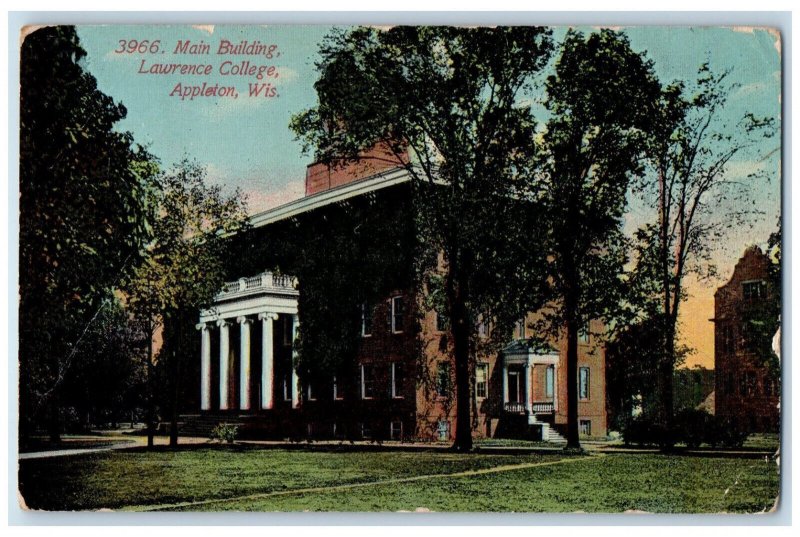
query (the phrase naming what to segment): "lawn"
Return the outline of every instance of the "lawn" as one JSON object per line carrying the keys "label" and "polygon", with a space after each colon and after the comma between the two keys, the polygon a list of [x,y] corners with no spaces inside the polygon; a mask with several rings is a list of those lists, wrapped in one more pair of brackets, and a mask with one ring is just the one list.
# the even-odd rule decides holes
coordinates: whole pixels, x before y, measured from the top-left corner
{"label": "lawn", "polygon": [[[670,513],[760,512],[771,507],[778,490],[778,475],[773,461],[760,459],[719,458],[653,454],[623,454],[565,457],[559,453],[513,455],[383,451],[374,452],[330,451],[211,447],[205,446],[176,451],[121,451],[71,457],[20,461],[21,492],[29,507],[49,510],[162,508],[168,510],[343,511],[430,511],[615,512],[634,510]],[[443,475],[472,471],[481,472],[456,476]],[[214,500],[192,506],[190,502]]]}

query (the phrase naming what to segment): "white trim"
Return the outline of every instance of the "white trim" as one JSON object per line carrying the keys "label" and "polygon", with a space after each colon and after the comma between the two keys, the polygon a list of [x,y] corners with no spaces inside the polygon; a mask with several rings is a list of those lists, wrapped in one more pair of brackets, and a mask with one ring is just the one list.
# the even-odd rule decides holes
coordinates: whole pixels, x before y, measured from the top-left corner
{"label": "white trim", "polygon": [[[484,361],[476,362],[476,369],[475,394],[476,400],[485,400],[488,396],[489,374],[489,363]],[[482,396],[478,395],[478,385],[477,372],[479,368],[485,368],[486,374],[483,381],[484,387],[484,395]]]}
{"label": "white trim", "polygon": [[359,180],[301,198],[272,209],[251,216],[250,221],[253,228],[259,228],[283,220],[338,202],[395,185],[410,181],[413,176],[404,168],[393,168]]}
{"label": "white trim", "polygon": [[338,385],[337,378],[334,374],[333,379],[333,398],[335,401],[338,400],[343,400],[344,398],[343,394],[341,394]]}
{"label": "white trim", "polygon": [[504,353],[504,363],[509,364],[519,364],[524,365],[528,363],[535,365],[543,364],[552,365],[558,364],[559,360],[559,356],[557,353],[541,354],[537,354],[533,351],[521,353]]}
{"label": "white trim", "polygon": [[[367,397],[366,392],[365,363],[360,365],[361,371],[361,400],[371,400],[375,398],[371,396]],[[371,364],[367,364],[373,367],[375,367]]]}
{"label": "white trim", "polygon": [[222,319],[228,319],[250,315],[256,315],[265,311],[269,311],[278,314],[285,314],[294,315],[298,313],[297,300],[297,296],[286,296],[262,295],[239,300],[217,304],[211,308],[200,312],[200,323],[215,321]]}
{"label": "white trim", "polygon": [[404,399],[404,395],[398,395],[396,383],[396,367],[398,364],[402,365],[402,362],[391,362],[391,391],[393,399]]}
{"label": "white trim", "polygon": [[374,308],[370,307],[368,308],[366,303],[362,303],[361,308],[361,336],[364,338],[372,336],[372,330],[368,333],[366,331],[366,326],[367,312],[369,309],[369,314],[373,317],[370,319],[371,323],[371,330],[374,328]]}
{"label": "white trim", "polygon": [[[390,301],[391,329],[392,334],[399,334],[403,333],[403,329],[397,330],[395,324],[396,313],[395,312],[395,300],[400,299],[401,301],[405,298],[403,294],[399,294],[391,297]],[[401,323],[402,325],[402,318]]]}

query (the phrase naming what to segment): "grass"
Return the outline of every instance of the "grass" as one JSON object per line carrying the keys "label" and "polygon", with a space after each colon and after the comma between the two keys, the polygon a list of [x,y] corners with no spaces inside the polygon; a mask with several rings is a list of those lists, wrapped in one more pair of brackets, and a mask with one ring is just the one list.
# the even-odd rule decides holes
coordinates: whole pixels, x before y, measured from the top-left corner
{"label": "grass", "polygon": [[[437,452],[355,452],[213,447],[202,446],[179,451],[125,451],[60,458],[20,461],[21,492],[29,507],[52,510],[137,508],[214,499],[230,499],[224,502],[172,507],[177,510],[299,511],[412,511],[422,508],[434,511],[615,512],[630,510],[673,513],[759,512],[770,508],[778,492],[779,478],[774,461],[759,459],[723,458],[652,454],[618,454],[571,458],[558,454],[519,455],[457,454]],[[524,463],[540,465],[459,477],[431,477],[423,480],[301,492],[301,488],[330,487],[502,467]]]}
{"label": "grass", "polygon": [[780,436],[776,433],[761,433],[757,434],[751,434],[746,440],[743,445],[744,449],[761,450],[775,452],[780,445]]}

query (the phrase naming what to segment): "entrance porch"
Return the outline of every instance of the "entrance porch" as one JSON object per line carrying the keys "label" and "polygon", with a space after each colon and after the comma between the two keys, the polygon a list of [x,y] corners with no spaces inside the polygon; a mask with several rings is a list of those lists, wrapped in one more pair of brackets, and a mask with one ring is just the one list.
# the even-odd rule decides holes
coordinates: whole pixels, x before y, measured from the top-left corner
{"label": "entrance porch", "polygon": [[503,350],[502,363],[502,388],[503,414],[506,419],[511,419],[515,416],[521,416],[529,426],[539,426],[542,431],[542,439],[552,438],[551,425],[558,410],[558,378],[559,356],[557,351],[550,349],[543,351],[530,348],[526,340],[517,340]]}

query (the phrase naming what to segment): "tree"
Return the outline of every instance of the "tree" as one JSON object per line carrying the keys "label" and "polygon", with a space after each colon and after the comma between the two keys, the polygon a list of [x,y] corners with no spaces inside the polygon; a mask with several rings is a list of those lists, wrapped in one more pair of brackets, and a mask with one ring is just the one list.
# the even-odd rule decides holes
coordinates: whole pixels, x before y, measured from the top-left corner
{"label": "tree", "polygon": [[[418,258],[418,273],[439,273],[455,363],[456,427],[454,450],[471,450],[471,364],[474,357],[477,319],[481,315],[495,326],[495,335],[509,334],[513,321],[521,318],[523,297],[539,296],[545,277],[535,272],[540,265],[519,263],[520,251],[537,252],[537,228],[522,229],[531,219],[522,218],[523,190],[536,153],[536,126],[530,105],[523,98],[533,96],[532,80],[547,63],[552,47],[549,30],[535,27],[505,28],[398,27],[383,31],[369,27],[331,34],[320,48],[319,79],[315,85],[320,105],[293,118],[292,127],[308,148],[315,147],[317,160],[330,163],[357,159],[367,148],[384,147],[387,160],[408,170],[414,181],[416,226],[423,253]],[[441,251],[444,260],[438,268],[435,261]]]}
{"label": "tree", "polygon": [[543,135],[544,161],[539,179],[544,191],[549,229],[550,266],[554,304],[543,316],[540,326],[555,337],[567,337],[568,449],[580,449],[578,426],[578,337],[592,319],[609,319],[622,301],[624,287],[622,278],[627,248],[621,229],[628,187],[633,177],[643,172],[642,158],[651,113],[661,88],[652,71],[651,62],[632,50],[626,36],[606,29],[586,36],[570,29],[564,39],[554,73],[547,79],[545,104],[551,115]]}
{"label": "tree", "polygon": [[144,149],[134,145],[131,133],[119,131],[114,126],[127,115],[124,107],[97,89],[97,81],[79,64],[86,55],[72,26],[56,26],[39,29],[26,36],[21,48],[20,173],[20,428],[23,436],[32,432],[43,419],[43,410],[49,408],[49,429],[54,440],[59,436],[59,394],[81,339],[108,300],[111,290],[139,258],[139,249],[149,238],[152,213],[150,198],[155,170],[152,158]]}
{"label": "tree", "polygon": [[147,335],[140,324],[132,321],[120,300],[115,296],[103,309],[80,343],[76,352],[73,365],[68,372],[64,384],[62,401],[65,406],[75,409],[83,424],[84,431],[94,424],[134,420],[132,416],[138,415],[144,406],[146,371],[143,359]]}
{"label": "tree", "polygon": [[645,190],[658,214],[657,231],[651,227],[651,234],[657,233],[657,278],[661,303],[659,315],[663,322],[660,345],[663,349],[658,364],[661,420],[668,429],[673,419],[673,375],[677,354],[675,349],[680,305],[685,298],[684,279],[691,274],[702,278],[714,275],[714,267],[709,261],[715,246],[729,231],[747,223],[756,211],[744,207],[741,201],[746,200],[751,184],[762,177],[765,173],[756,169],[743,178],[732,176],[730,166],[738,159],[763,160],[769,156],[761,142],[775,134],[773,118],[757,118],[748,113],[734,123],[727,118],[724,111],[729,96],[737,86],[728,82],[729,71],[715,74],[706,63],[700,67],[696,83],[688,90],[681,84],[674,84],[664,91],[654,118],[653,136],[649,142],[648,155],[655,180],[647,184]]}
{"label": "tree", "polygon": [[[146,324],[151,343],[149,348],[148,399],[148,444],[152,446],[155,365],[157,361],[165,368],[168,392],[165,397],[171,416],[170,445],[175,446],[178,440],[177,424],[179,404],[181,365],[184,361],[187,335],[183,331],[189,319],[201,309],[209,307],[222,287],[226,276],[225,263],[230,244],[229,236],[245,229],[247,225],[246,200],[237,189],[231,196],[225,196],[219,186],[205,184],[206,170],[195,162],[185,159],[159,177],[158,215],[153,224],[153,240],[148,246],[143,260],[123,286],[128,298],[127,306],[134,316]],[[169,337],[164,337],[165,344],[157,355],[153,354],[152,337],[158,329],[170,330]]]}

